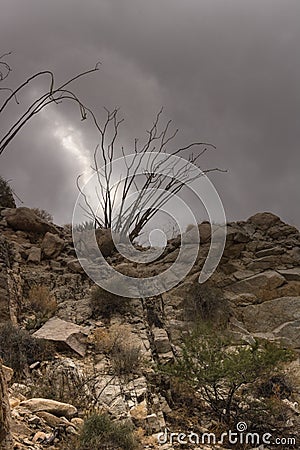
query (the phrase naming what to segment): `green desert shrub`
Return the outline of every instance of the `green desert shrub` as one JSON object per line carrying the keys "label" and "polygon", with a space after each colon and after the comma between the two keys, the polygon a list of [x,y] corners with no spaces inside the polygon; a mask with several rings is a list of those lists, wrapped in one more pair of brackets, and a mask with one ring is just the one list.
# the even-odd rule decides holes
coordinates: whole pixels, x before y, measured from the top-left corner
{"label": "green desert shrub", "polygon": [[240,405],[241,393],[243,392],[242,398],[247,410],[247,399],[253,398],[258,384],[269,377],[275,376],[285,363],[295,358],[294,353],[272,342],[265,340],[255,340],[252,345],[232,345],[230,335],[224,330],[218,331],[202,323],[189,333],[184,340],[181,350],[181,355],[174,364],[166,366],[163,370],[172,376],[188,384],[195,392],[199,393],[203,399],[209,406],[212,412],[220,420],[230,424],[237,418],[243,416],[243,410]]}
{"label": "green desert shrub", "polygon": [[5,364],[13,369],[16,380],[17,379],[21,378],[26,368],[33,363],[39,360],[48,359],[52,357],[54,353],[54,349],[52,345],[43,340],[35,338],[27,331],[14,326],[9,323],[0,327],[0,356]]}
{"label": "green desert shrub", "polygon": [[128,424],[115,422],[110,418],[108,414],[93,414],[85,420],[79,440],[80,440],[79,450],[104,450],[102,449],[111,450],[132,450],[136,448],[136,443],[133,434],[132,427]]}

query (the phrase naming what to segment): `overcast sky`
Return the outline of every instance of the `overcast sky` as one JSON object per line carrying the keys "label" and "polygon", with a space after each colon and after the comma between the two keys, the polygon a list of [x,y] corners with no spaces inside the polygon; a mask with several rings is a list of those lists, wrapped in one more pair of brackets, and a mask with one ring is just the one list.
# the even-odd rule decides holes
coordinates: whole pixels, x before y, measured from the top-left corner
{"label": "overcast sky", "polygon": [[[90,67],[100,60],[103,64],[98,72],[74,84],[74,90],[85,103],[91,106],[100,118],[104,107],[112,108],[119,105],[124,120],[122,137],[125,148],[134,136],[140,136],[151,123],[156,112],[163,106],[166,118],[170,118],[180,130],[180,142],[188,143],[198,139],[213,143],[218,148],[201,160],[203,169],[217,166],[228,170],[227,174],[217,173],[211,177],[221,197],[228,220],[243,220],[258,211],[272,211],[289,223],[300,226],[299,192],[300,140],[300,0],[294,0],[71,0],[0,0],[0,53],[12,51],[8,60],[13,70],[5,85],[13,87],[37,70],[53,69],[59,82]],[[97,142],[97,136],[91,122],[82,123],[76,110],[67,105],[52,107],[34,119],[13,141],[0,158],[0,174],[10,180],[15,191],[26,206],[43,208],[52,213],[57,224],[70,222],[73,205],[77,195],[76,176],[89,166],[91,154]],[[1,119],[1,132],[7,128],[19,110],[13,106]],[[33,98],[43,84],[29,87],[26,95]],[[7,95],[3,90],[0,99]]]}

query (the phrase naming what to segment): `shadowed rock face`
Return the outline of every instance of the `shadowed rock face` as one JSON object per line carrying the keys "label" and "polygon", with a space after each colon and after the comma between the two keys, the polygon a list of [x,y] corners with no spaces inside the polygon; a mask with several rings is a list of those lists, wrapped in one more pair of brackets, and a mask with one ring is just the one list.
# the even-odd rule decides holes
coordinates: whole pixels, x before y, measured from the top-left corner
{"label": "shadowed rock face", "polygon": [[8,225],[13,229],[17,231],[22,231],[39,234],[43,235],[49,232],[56,234],[58,231],[54,225],[42,219],[38,216],[29,208],[23,207],[19,207],[21,208],[3,210],[5,211],[1,213],[3,214],[6,220]]}

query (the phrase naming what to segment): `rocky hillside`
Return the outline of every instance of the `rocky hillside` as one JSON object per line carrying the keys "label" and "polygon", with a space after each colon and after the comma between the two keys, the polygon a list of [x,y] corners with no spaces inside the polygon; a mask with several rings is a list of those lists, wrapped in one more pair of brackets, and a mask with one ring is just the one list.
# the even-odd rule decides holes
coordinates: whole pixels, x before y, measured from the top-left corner
{"label": "rocky hillside", "polygon": [[[194,399],[186,397],[185,412],[178,406],[168,384],[156,368],[179,357],[182,334],[193,326],[195,316],[215,323],[230,330],[236,342],[252,343],[255,338],[265,338],[271,341],[281,340],[285,345],[298,351],[300,346],[300,235],[298,230],[271,213],[259,213],[242,222],[228,224],[226,247],[221,262],[213,276],[203,285],[199,285],[197,280],[209,248],[210,238],[210,225],[206,223],[199,224],[201,244],[195,265],[184,281],[170,291],[153,298],[129,299],[115,298],[95,287],[82,269],[76,257],[69,227],[59,227],[42,219],[27,208],[1,208],[0,215],[0,324],[11,324],[52,345],[51,354],[35,352],[18,373],[7,372],[13,423],[12,428],[16,449],[68,448],[66,443],[81,431],[83,412],[90,408],[106,409],[114,419],[130,421],[133,425],[143,448],[179,449],[175,444],[157,445],[157,434],[166,428],[178,430],[181,424],[204,432],[216,427],[216,423],[204,414],[202,420],[198,417]],[[171,239],[159,260],[146,267],[128,261],[115,252],[107,256],[107,261],[122,273],[135,276],[162,273],[176,260],[181,242],[180,238]],[[297,391],[300,385],[299,367],[296,359],[289,367],[295,383],[294,398],[286,399],[292,425],[298,421]],[[189,229],[185,245],[193,246],[193,233]],[[194,447],[190,448],[224,448],[219,445]]]}

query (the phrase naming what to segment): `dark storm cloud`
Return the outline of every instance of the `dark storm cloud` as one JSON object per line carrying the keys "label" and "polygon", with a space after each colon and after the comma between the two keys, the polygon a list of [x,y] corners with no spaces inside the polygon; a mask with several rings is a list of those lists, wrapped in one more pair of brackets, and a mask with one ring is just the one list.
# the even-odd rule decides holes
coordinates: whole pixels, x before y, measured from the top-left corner
{"label": "dark storm cloud", "polygon": [[[218,174],[211,177],[219,191],[230,219],[245,218],[258,210],[271,210],[289,222],[300,225],[300,215],[298,204],[300,94],[299,89],[300,62],[299,57],[300,31],[299,27],[300,5],[299,0],[233,0],[143,1],[139,0],[63,1],[5,1],[1,5],[0,38],[2,51],[13,50],[10,61],[15,70],[10,78],[12,85],[38,69],[53,68],[60,80],[94,65],[100,59],[102,63],[101,70],[89,78],[76,83],[75,88],[85,102],[100,112],[102,106],[120,106],[126,120],[124,141],[128,142],[129,136],[140,135],[149,124],[157,110],[164,104],[166,113],[182,131],[182,140],[189,142],[200,138],[218,145],[218,150],[203,159],[203,167],[218,166],[229,169],[228,175]],[[13,179],[15,189],[28,205],[39,205],[53,212],[57,221],[64,222],[69,221],[73,202],[76,196],[75,177],[88,163],[88,157],[98,139],[91,126],[83,125],[70,107],[64,106],[59,109],[52,109],[29,126],[18,138],[1,158],[1,174]]]}

